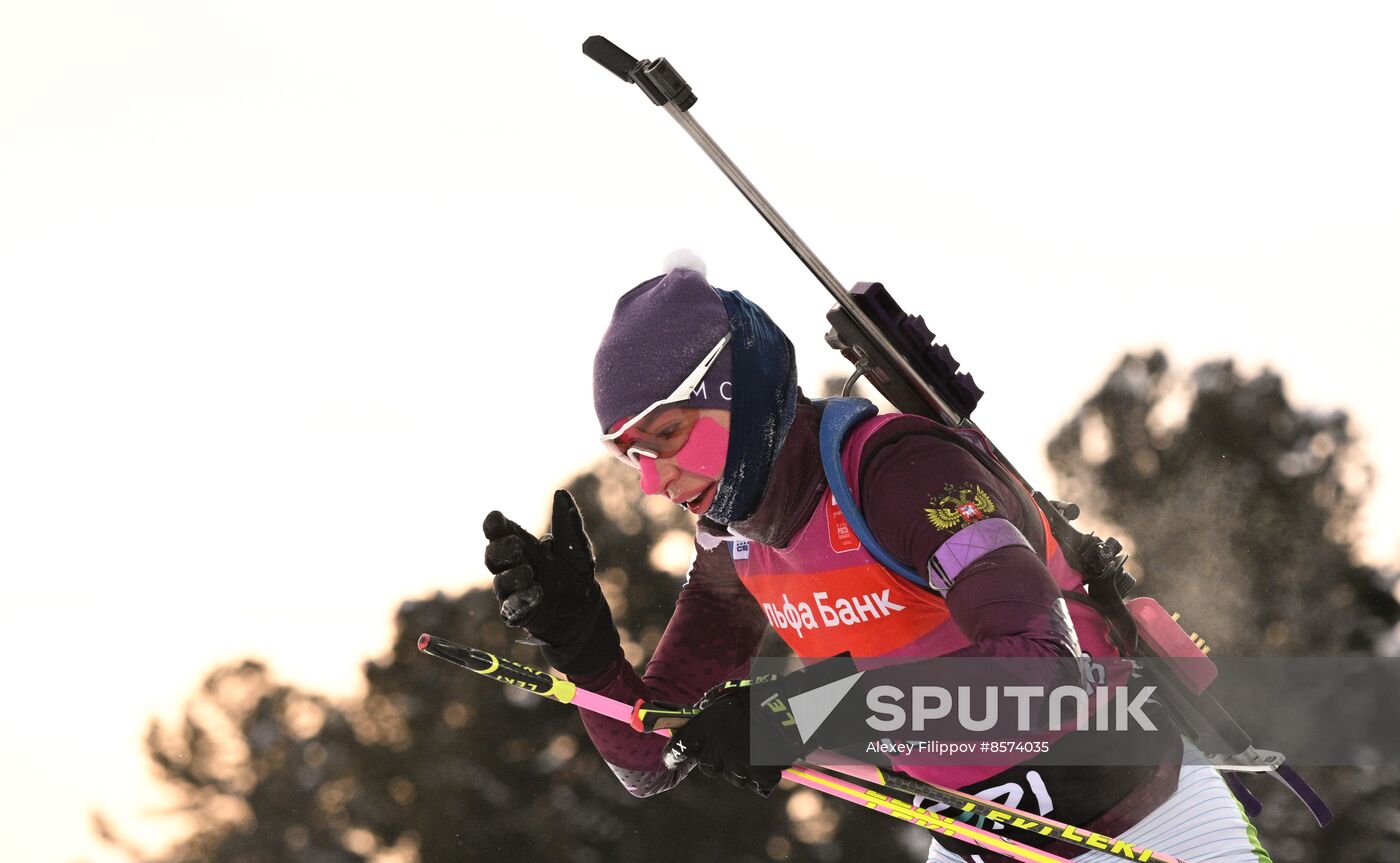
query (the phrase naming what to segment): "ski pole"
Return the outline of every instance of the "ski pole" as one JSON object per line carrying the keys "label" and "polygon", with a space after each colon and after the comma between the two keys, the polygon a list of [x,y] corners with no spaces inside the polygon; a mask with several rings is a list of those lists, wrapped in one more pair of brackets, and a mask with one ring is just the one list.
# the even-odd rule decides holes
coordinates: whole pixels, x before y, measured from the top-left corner
{"label": "ski pole", "polygon": [[[873,764],[821,760],[820,765],[895,791],[932,800],[958,812],[960,818],[976,817],[979,824],[989,822],[1006,825],[1040,835],[1049,836],[1086,850],[1094,850],[1141,863],[1185,863],[1174,856],[1146,848],[1140,848],[1118,839],[990,801],[974,795],[886,771]],[[673,729],[681,727],[701,711],[692,707],[678,707],[639,702],[632,712],[631,726],[639,730],[652,731],[658,728]]]}
{"label": "ski pole", "polygon": [[[813,768],[803,766],[783,770],[783,777],[818,792],[849,801],[934,831],[943,833],[1027,863],[1069,863],[1064,858],[1028,847],[956,820],[907,803]],[[633,709],[624,703],[579,688],[573,683],[494,654],[424,633],[418,641],[419,650],[486,677],[565,704],[570,704],[631,725]],[[670,737],[670,729],[655,728],[652,733]]]}
{"label": "ski pole", "polygon": [[[640,703],[636,708],[578,687],[569,681],[482,650],[424,633],[417,642],[419,650],[475,673],[564,704],[569,704],[666,737],[688,717],[682,710],[650,710]],[[1090,850],[1097,850],[1140,863],[1184,863],[1177,858],[1105,836],[939,786],[887,774],[872,765],[825,764],[832,769],[906,793],[917,794],[958,809],[963,817],[971,816],[1050,837]],[[783,777],[811,789],[950,836],[1027,863],[1067,863],[1063,857],[1035,849],[954,818],[912,804],[826,772],[817,766],[802,764],[783,771]]]}

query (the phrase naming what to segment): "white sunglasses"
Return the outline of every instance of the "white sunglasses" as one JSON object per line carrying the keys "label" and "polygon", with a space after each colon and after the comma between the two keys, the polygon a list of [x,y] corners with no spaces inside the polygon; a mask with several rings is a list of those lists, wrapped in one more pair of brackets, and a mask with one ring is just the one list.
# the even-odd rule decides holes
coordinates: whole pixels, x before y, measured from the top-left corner
{"label": "white sunglasses", "polygon": [[670,395],[651,404],[634,416],[615,431],[600,436],[601,442],[620,456],[626,458],[621,449],[615,442],[618,438],[636,425],[652,412],[665,405],[689,399],[693,391],[699,384],[730,340],[733,334],[727,332],[702,360],[698,366],[692,371]]}

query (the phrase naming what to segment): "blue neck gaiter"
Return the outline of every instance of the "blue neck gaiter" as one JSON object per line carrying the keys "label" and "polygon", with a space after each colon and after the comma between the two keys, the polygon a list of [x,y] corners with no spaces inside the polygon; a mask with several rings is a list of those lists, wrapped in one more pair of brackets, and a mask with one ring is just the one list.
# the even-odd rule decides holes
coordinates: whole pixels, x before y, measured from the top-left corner
{"label": "blue neck gaiter", "polygon": [[728,347],[732,363],[732,387],[731,417],[726,462],[714,499],[704,516],[720,524],[742,521],[753,514],[762,499],[772,466],[793,421],[796,404],[796,375],[795,352],[788,338],[763,310],[737,292],[714,289],[723,301],[733,336]]}

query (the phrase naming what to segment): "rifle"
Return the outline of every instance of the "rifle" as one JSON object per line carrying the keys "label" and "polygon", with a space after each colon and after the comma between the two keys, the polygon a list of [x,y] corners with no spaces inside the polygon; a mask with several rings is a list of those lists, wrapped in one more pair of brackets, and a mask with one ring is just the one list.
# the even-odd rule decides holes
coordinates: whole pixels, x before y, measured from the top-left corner
{"label": "rifle", "polygon": [[[595,34],[583,42],[583,53],[626,82],[637,85],[655,105],[662,107],[695,141],[837,302],[827,317],[832,326],[825,340],[855,366],[843,395],[863,376],[900,412],[924,416],[950,428],[976,431],[987,442],[1000,467],[1012,475],[1039,507],[1068,562],[1082,575],[1089,598],[1107,618],[1125,655],[1166,660],[1189,658],[1196,664],[1213,662],[1155,601],[1144,598],[1127,601],[1136,582],[1126,569],[1128,557],[1119,541],[1079,531],[1070,523],[1078,514],[1078,506],[1052,501],[1032,487],[973,421],[971,415],[983,393],[920,317],[906,313],[880,282],[860,282],[849,292],[690,114],[699,97],[666,58],[638,60],[603,37]],[[1258,748],[1201,682],[1165,672],[1153,675],[1167,696],[1165,703],[1184,732],[1225,775],[1228,785],[1252,817],[1262,811],[1262,805],[1237,776],[1238,772],[1267,772],[1285,785],[1307,807],[1321,827],[1333,819],[1329,807],[1278,752]]]}

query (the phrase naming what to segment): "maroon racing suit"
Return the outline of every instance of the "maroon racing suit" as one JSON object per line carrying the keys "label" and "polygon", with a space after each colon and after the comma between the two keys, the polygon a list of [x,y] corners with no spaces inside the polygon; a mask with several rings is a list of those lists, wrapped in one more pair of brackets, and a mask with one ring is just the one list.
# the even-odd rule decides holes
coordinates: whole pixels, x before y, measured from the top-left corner
{"label": "maroon racing suit", "polygon": [[[1063,601],[1082,585],[1055,548],[1037,508],[1003,471],[950,430],[914,416],[879,417],[857,428],[842,450],[846,471],[873,536],[892,556],[931,579],[927,590],[877,564],[843,523],[829,493],[818,450],[819,408],[803,401],[774,465],[758,511],[727,529],[702,519],[697,529],[696,555],[672,618],[641,678],[621,655],[599,673],[571,679],[585,688],[627,703],[642,699],[692,704],[717,682],[743,676],[769,623],[801,657],[818,658],[849,650],[857,656],[1078,657],[1081,647],[1094,656],[1116,655],[1104,620],[1086,603]],[[1122,831],[1160,804],[1175,790],[1181,755],[1181,738],[1174,733],[1150,736],[1151,765],[1102,767],[1041,765],[1027,755],[1018,763],[961,766],[899,765],[914,777],[991,796],[1109,836]],[[685,770],[667,771],[661,763],[662,738],[637,733],[623,723],[583,712],[583,721],[594,744],[630,792],[641,797],[667,790],[684,778]],[[1064,668],[1067,663],[1044,663],[1046,669]],[[1066,681],[1046,679],[1047,688]]]}

